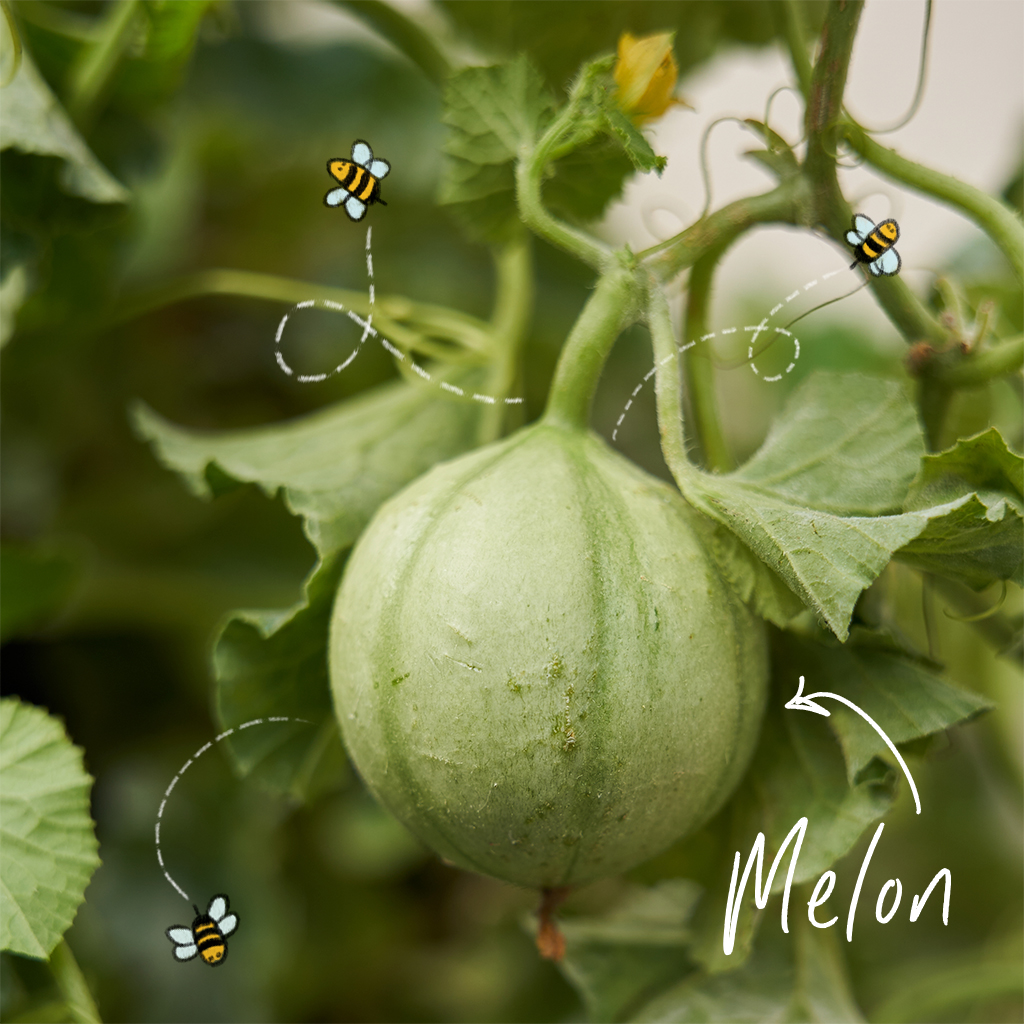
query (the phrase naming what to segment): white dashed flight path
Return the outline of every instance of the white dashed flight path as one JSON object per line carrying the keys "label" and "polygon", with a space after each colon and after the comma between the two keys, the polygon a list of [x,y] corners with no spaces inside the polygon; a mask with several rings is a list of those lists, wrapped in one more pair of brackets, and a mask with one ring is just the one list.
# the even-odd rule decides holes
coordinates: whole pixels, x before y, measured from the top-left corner
{"label": "white dashed flight path", "polygon": [[[356,357],[367,337],[373,336],[397,360],[403,362],[407,361],[412,370],[423,379],[441,387],[445,391],[485,404],[521,405],[524,401],[523,397],[504,398],[478,393],[469,394],[462,388],[445,381],[435,381],[429,371],[405,354],[372,326],[375,291],[372,250],[371,246],[372,228],[368,226],[365,247],[368,282],[369,312],[366,320],[339,303],[329,300],[306,300],[297,304],[282,317],[275,335],[275,358],[281,369],[301,383],[319,383],[346,369]],[[280,345],[288,320],[296,311],[316,307],[344,313],[363,330],[359,341],[348,357],[331,371],[317,374],[297,374],[288,364],[284,358]]]}
{"label": "white dashed flight path", "polygon": [[188,902],[192,902],[190,898],[171,876],[166,868],[161,848],[161,825],[164,812],[169,796],[187,769],[202,755],[216,744],[234,734],[250,727],[266,723],[295,722],[306,724],[313,724],[307,720],[288,717],[272,716],[249,721],[223,732],[197,750],[178,771],[167,788],[160,804],[155,825],[155,840],[157,859],[164,876],[174,889]]}
{"label": "white dashed flight path", "polygon": [[[759,334],[769,329],[767,325],[769,320],[799,295],[810,290],[819,283],[844,272],[842,268],[825,274],[819,279],[815,279],[795,290],[782,301],[776,304],[758,325],[747,325],[741,329],[745,332],[753,332],[748,348],[747,357],[751,370],[765,382],[777,382],[793,370],[800,354],[800,340],[783,326],[771,328],[775,333],[791,338],[794,345],[793,359],[782,373],[771,376],[761,374],[754,361],[754,350]],[[644,386],[656,372],[659,365],[663,365],[670,359],[675,358],[701,342],[711,341],[719,335],[723,336],[736,334],[741,328],[732,327],[709,333],[684,345],[677,345],[677,352],[667,356],[649,370],[642,380],[633,390],[616,422],[612,435],[613,443],[617,438],[617,433],[637,396]]]}

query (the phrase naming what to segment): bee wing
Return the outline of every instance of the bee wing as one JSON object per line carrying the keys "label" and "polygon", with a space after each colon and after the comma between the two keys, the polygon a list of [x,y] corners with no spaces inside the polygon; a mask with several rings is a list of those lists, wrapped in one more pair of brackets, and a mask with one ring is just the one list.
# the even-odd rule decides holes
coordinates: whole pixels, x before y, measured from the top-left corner
{"label": "bee wing", "polygon": [[171,941],[180,946],[193,944],[193,936],[190,928],[182,926],[174,926],[166,930],[166,934]]}
{"label": "bee wing", "polygon": [[368,169],[373,157],[372,151],[369,145],[360,139],[353,143],[352,152],[352,160],[359,165]]}
{"label": "bee wing", "polygon": [[324,199],[325,204],[332,207],[342,204],[348,194],[344,188],[335,188],[328,192]]}
{"label": "bee wing", "polygon": [[238,922],[238,915],[233,913],[228,915],[219,921],[218,927],[222,935],[226,937],[232,933],[237,928]]}
{"label": "bee wing", "polygon": [[181,962],[185,962],[194,958],[198,953],[198,946],[193,943],[188,945],[175,946],[174,955],[176,959]]}
{"label": "bee wing", "polygon": [[207,910],[207,915],[215,922],[219,922],[227,912],[229,901],[227,896],[223,894],[218,894],[211,898]]}
{"label": "bee wing", "polygon": [[901,267],[901,259],[895,249],[890,248],[871,264],[872,273],[882,276],[892,276],[897,275]]}
{"label": "bee wing", "polygon": [[867,237],[874,230],[875,226],[874,222],[865,215],[858,214],[853,217],[854,230],[859,234],[861,240]]}
{"label": "bee wing", "polygon": [[380,159],[373,159],[368,168],[371,175],[378,179],[385,177],[389,173],[391,166],[388,161]]}
{"label": "bee wing", "polygon": [[354,196],[349,195],[344,202],[344,207],[351,220],[358,221],[363,218],[367,210],[367,206]]}
{"label": "bee wing", "polygon": [[849,245],[855,247],[859,246],[863,240],[863,236],[859,235],[856,231],[851,230],[851,231],[846,232],[846,240]]}

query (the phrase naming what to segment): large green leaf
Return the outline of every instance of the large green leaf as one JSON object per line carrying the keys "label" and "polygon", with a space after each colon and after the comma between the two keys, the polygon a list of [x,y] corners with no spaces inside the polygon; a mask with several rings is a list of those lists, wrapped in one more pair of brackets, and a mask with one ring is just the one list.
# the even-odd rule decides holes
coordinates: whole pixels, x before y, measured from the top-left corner
{"label": "large green leaf", "polygon": [[66,161],[61,180],[67,191],[98,203],[117,203],[129,201],[130,193],[108,173],[88,147],[34,65],[28,53],[23,51],[21,62],[14,79],[0,91],[3,107],[3,116],[0,120],[0,150],[13,148],[25,153],[57,157]]}
{"label": "large green leaf", "polygon": [[1024,458],[1010,450],[995,427],[975,437],[963,440],[945,452],[925,456],[907,497],[907,508],[914,510],[952,502],[949,514],[930,520],[923,532],[900,551],[898,557],[906,563],[981,590],[996,580],[1011,580],[1024,587]]}
{"label": "large green leaf", "polygon": [[[987,506],[973,494],[962,494],[942,503],[891,515],[877,514],[901,505],[923,447],[913,410],[901,387],[893,382],[852,375],[815,373],[793,394],[759,452],[737,472],[721,476],[702,474],[683,481],[686,497],[706,514],[725,525],[841,639],[846,638],[854,604],[896,552],[906,549],[914,557],[911,541],[951,551],[968,548],[973,564],[1018,573],[1021,561],[1006,557],[1012,546],[1011,524],[994,537],[990,529],[978,540],[979,520],[985,520]],[[1005,521],[1007,502],[1000,501],[997,509],[1000,525]]]}
{"label": "large green leaf", "polygon": [[443,122],[449,126],[450,133],[444,148],[447,158],[439,188],[439,202],[453,207],[463,222],[478,237],[496,239],[506,233],[517,218],[515,199],[514,162],[521,147],[534,142],[544,121],[550,116],[552,101],[535,69],[524,56],[510,63],[489,67],[465,68],[451,76],[445,89]]}
{"label": "large green leaf", "polygon": [[840,516],[872,516],[899,511],[926,449],[914,409],[902,386],[892,381],[861,376],[814,373],[797,388],[774,423],[759,451],[729,479]]}
{"label": "large green leaf", "polygon": [[566,943],[566,952],[561,968],[583,998],[591,1022],[617,1021],[651,998],[654,993],[692,968],[685,950],[691,937],[687,924],[700,893],[699,886],[684,879],[669,879],[647,888],[637,886],[609,911],[598,917],[568,918],[560,924]]}
{"label": "large green leaf", "polygon": [[89,813],[89,793],[92,780],[83,768],[82,752],[69,741],[60,723],[41,709],[12,698],[0,700],[0,923],[0,948],[33,957],[48,958],[74,918],[92,874],[99,863],[97,843]]}
{"label": "large green leaf", "polygon": [[139,435],[153,442],[161,462],[180,473],[192,491],[207,498],[246,481],[258,484],[269,496],[283,488],[287,508],[304,519],[306,532],[324,559],[352,544],[378,506],[392,494],[437,462],[470,448],[481,405],[448,397],[437,389],[398,380],[298,420],[245,430],[216,432],[190,430],[173,425],[139,402],[131,414]]}
{"label": "large green leaf", "polygon": [[[451,77],[446,91],[444,120],[451,130],[445,150],[448,157],[440,185],[439,201],[452,207],[476,236],[493,240],[504,236],[518,217],[515,199],[515,163],[523,147],[532,145],[552,118],[554,104],[538,73],[524,56],[512,62],[492,67],[464,69]],[[662,171],[666,159],[656,155],[647,140],[616,105],[611,70],[615,58],[607,56],[584,65],[572,95],[575,114],[565,136],[557,140],[558,159],[550,166],[544,199],[558,215],[583,222],[600,216],[610,201],[620,194],[624,181],[633,169]]]}

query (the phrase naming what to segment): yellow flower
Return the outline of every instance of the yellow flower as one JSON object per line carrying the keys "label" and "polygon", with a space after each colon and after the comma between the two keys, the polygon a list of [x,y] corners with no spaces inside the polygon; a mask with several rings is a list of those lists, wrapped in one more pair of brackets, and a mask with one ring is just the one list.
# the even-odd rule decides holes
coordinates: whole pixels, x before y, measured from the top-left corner
{"label": "yellow flower", "polygon": [[639,38],[626,31],[620,37],[618,45],[618,57],[614,70],[614,77],[618,90],[618,105],[637,124],[659,117],[673,104],[690,107],[688,103],[673,96],[678,74],[678,67],[674,58],[672,48],[674,32],[658,33]]}

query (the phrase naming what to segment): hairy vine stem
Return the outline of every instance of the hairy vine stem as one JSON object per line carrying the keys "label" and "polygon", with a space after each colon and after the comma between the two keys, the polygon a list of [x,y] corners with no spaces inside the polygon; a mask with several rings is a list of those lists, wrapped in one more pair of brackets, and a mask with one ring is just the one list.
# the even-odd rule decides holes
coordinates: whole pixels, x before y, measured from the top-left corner
{"label": "hairy vine stem", "polygon": [[635,269],[623,259],[604,273],[573,327],[563,347],[551,386],[544,418],[547,422],[573,429],[586,429],[593,398],[604,364],[616,340],[623,330],[639,318]]}

